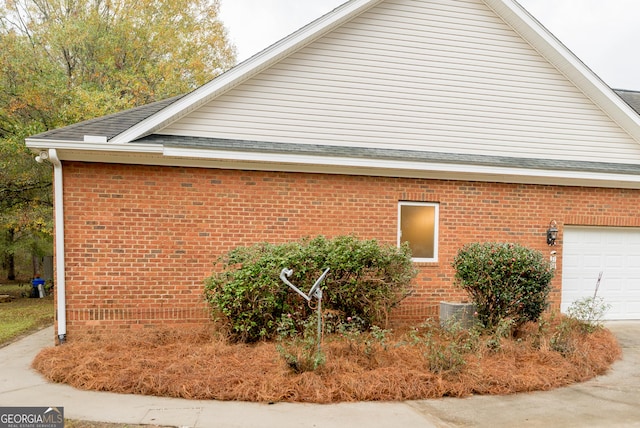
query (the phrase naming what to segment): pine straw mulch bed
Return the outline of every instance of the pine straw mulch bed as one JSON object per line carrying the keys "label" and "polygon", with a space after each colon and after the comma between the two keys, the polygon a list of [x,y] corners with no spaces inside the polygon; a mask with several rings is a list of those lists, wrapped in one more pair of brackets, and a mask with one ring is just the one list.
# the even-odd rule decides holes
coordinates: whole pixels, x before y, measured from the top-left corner
{"label": "pine straw mulch bed", "polygon": [[[622,353],[614,335],[604,328],[591,333],[559,328],[557,321],[541,330],[538,324],[527,326],[518,338],[472,337],[465,331],[451,334],[435,328],[393,334],[380,341],[366,334],[359,337],[327,337],[322,345],[327,362],[315,371],[296,373],[279,353],[275,343],[231,344],[210,330],[192,331],[161,329],[121,332],[117,334],[96,333],[76,338],[67,344],[42,350],[35,358],[32,366],[53,382],[66,383],[79,389],[196,399],[234,400],[264,402],[301,402],[328,403],[349,401],[404,400],[435,398],[446,396],[464,397],[473,394],[502,394],[551,389],[587,380],[605,372]],[[304,346],[296,349],[304,355]]]}

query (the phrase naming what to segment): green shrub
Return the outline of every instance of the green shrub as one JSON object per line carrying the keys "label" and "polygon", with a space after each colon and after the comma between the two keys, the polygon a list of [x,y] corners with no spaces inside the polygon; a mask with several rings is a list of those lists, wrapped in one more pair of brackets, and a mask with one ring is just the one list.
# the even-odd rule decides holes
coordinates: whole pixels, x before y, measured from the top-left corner
{"label": "green shrub", "polygon": [[383,245],[374,240],[360,240],[351,236],[342,236],[331,240],[321,237],[276,245],[265,243],[235,249],[218,259],[223,268],[205,281],[205,296],[215,314],[229,325],[234,340],[249,342],[275,337],[279,319],[289,314],[302,323],[308,318],[312,311],[305,300],[287,287],[279,278],[282,268],[291,268],[294,274],[288,279],[306,293],[325,268],[331,269],[323,284],[323,308],[337,311],[345,316],[356,316],[365,321],[365,328],[378,324],[386,325],[389,311],[407,295],[409,284],[415,273],[408,246],[399,247]]}
{"label": "green shrub", "polygon": [[512,243],[473,243],[465,246],[458,253],[453,262],[456,284],[465,290],[476,305],[478,320],[487,329],[494,330],[504,319],[511,319],[515,330],[527,321],[537,321],[546,307],[553,272],[548,262],[540,252]]}

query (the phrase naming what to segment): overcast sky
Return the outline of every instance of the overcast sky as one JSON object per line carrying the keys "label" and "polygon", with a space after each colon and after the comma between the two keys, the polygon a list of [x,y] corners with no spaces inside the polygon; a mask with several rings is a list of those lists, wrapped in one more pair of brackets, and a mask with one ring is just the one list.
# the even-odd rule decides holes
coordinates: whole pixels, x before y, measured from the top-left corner
{"label": "overcast sky", "polygon": [[[610,86],[617,89],[631,89],[640,90],[640,0],[518,0],[522,5],[601,78]],[[230,38],[238,50],[238,60],[242,61],[345,2],[345,0],[221,0],[221,18],[228,29]]]}

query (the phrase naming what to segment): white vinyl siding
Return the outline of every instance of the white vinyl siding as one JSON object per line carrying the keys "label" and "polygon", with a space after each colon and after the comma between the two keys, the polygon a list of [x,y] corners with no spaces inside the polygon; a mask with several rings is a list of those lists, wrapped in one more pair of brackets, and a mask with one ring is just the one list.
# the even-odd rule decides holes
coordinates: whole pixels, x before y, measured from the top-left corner
{"label": "white vinyl siding", "polygon": [[551,65],[480,0],[440,1],[387,0],[166,128],[158,133],[232,139],[414,150],[454,153],[626,163],[640,163],[640,145]]}

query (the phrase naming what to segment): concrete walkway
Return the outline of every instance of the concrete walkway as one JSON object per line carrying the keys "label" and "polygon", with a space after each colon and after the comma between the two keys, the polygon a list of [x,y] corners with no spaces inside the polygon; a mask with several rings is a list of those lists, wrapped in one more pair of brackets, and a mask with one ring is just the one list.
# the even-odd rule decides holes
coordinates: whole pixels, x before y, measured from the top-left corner
{"label": "concrete walkway", "polygon": [[28,366],[41,348],[53,345],[53,329],[49,328],[0,349],[0,406],[63,406],[66,418],[127,424],[148,424],[168,426],[206,428],[211,427],[365,427],[369,428],[386,427],[419,428],[440,427],[640,427],[640,322],[612,322],[607,325],[618,337],[624,352],[623,359],[615,363],[610,373],[585,383],[552,391],[504,396],[476,396],[463,399],[453,398],[391,403],[349,403],[326,405],[280,403],[273,405],[249,403],[189,400],[83,391],[64,385],[48,383]]}

